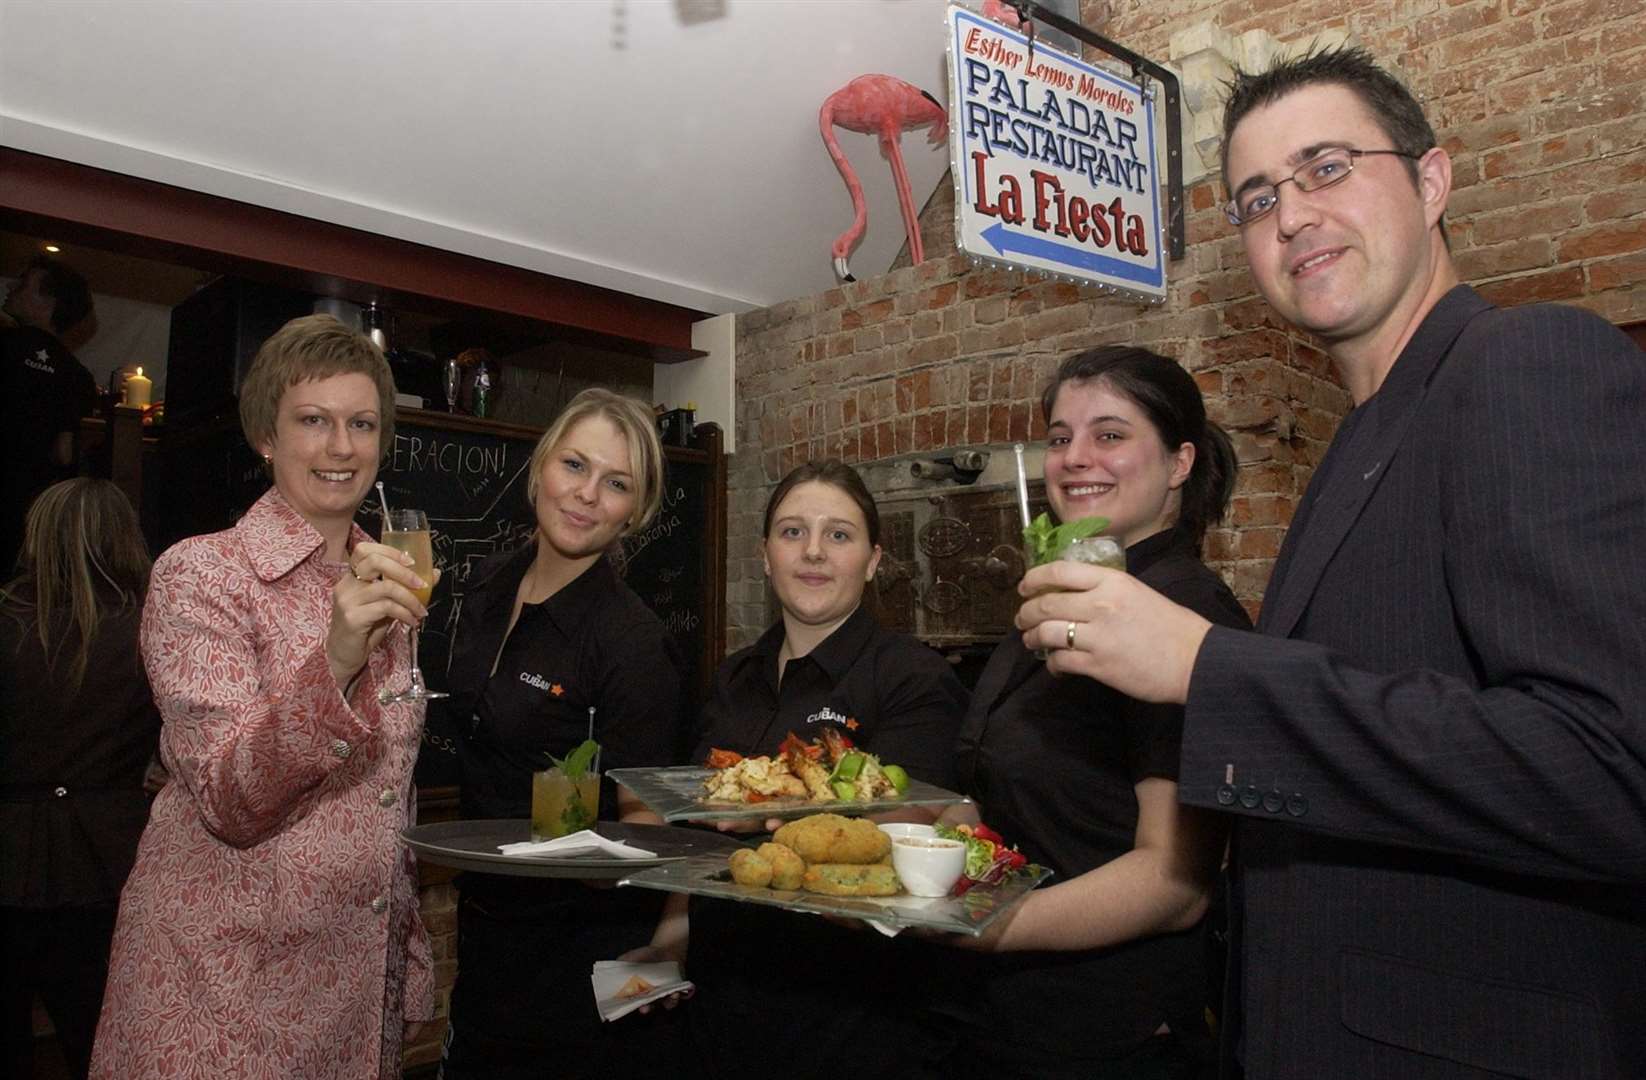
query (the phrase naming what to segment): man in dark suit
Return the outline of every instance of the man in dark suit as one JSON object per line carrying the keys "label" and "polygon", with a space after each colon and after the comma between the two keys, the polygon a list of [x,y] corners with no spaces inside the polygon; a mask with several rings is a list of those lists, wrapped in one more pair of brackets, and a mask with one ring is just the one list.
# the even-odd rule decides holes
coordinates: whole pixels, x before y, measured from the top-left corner
{"label": "man in dark suit", "polygon": [[1234,949],[1227,1048],[1253,1080],[1276,1078],[1646,1077],[1646,361],[1623,335],[1590,313],[1551,304],[1499,311],[1457,280],[1443,226],[1452,168],[1412,96],[1359,49],[1308,56],[1236,82],[1225,122],[1225,176],[1254,281],[1279,315],[1322,339],[1355,402],[1297,508],[1253,634],[1213,626],[1121,574],[1063,562],[1033,571],[1023,583],[1030,600],[1018,617],[1030,645],[1055,648],[1053,669],[1092,676],[1138,698],[1186,703],[1179,798],[1238,815],[1232,859]]}

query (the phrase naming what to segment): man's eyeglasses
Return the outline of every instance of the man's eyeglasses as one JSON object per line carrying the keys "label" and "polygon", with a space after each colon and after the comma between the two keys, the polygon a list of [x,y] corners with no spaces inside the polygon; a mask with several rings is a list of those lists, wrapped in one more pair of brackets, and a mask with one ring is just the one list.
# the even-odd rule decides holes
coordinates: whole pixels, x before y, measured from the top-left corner
{"label": "man's eyeglasses", "polygon": [[1368,155],[1383,154],[1418,160],[1419,156],[1395,150],[1363,150],[1344,148],[1331,148],[1308,160],[1290,176],[1274,183],[1246,188],[1224,205],[1224,211],[1231,224],[1238,226],[1248,225],[1268,215],[1278,204],[1278,187],[1288,181],[1293,182],[1300,191],[1313,193],[1341,182],[1351,174],[1358,158]]}

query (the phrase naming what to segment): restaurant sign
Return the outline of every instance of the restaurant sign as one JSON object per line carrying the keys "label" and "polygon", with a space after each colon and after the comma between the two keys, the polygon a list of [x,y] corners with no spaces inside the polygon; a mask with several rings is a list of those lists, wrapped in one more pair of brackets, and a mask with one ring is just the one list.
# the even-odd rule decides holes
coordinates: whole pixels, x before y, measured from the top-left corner
{"label": "restaurant sign", "polygon": [[1031,54],[1028,37],[961,6],[948,8],[950,148],[955,189],[957,246],[975,258],[1083,281],[1155,302],[1163,301],[1166,287],[1152,96],[1137,84],[1035,41]]}

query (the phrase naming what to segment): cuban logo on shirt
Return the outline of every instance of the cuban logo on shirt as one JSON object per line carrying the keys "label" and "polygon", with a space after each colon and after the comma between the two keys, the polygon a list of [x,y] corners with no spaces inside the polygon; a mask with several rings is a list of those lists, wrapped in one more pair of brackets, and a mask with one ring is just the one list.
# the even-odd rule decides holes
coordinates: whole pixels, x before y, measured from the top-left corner
{"label": "cuban logo on shirt", "polygon": [[817,712],[809,715],[805,720],[808,725],[826,722],[838,723],[848,730],[856,731],[859,726],[858,721],[854,718],[842,714],[827,706]]}
{"label": "cuban logo on shirt", "polygon": [[520,681],[541,691],[548,693],[557,698],[563,696],[565,690],[562,684],[545,679],[538,674],[522,671],[519,676]]}

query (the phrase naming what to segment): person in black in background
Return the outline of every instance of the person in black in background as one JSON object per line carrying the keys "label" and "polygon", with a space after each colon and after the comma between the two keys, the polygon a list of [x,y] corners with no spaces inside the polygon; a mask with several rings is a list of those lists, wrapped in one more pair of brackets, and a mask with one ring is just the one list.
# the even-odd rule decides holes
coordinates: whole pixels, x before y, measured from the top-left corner
{"label": "person in black in background", "polygon": [[95,407],[96,381],[58,339],[93,313],[90,289],[81,274],[55,260],[39,255],[29,263],[0,306],[0,391],[6,412],[0,430],[5,466],[0,472],[0,579],[11,576],[22,540],[23,517],[34,497],[52,483],[74,474],[75,436],[80,418]]}
{"label": "person in black in background", "polygon": [[[998,954],[980,957],[972,983],[977,1016],[958,1048],[955,1073],[996,1077],[1185,1078],[1213,1075],[1216,1055],[1203,1012],[1209,996],[1203,924],[1224,852],[1226,829],[1217,815],[1177,804],[1177,775],[1184,709],[1138,702],[1089,679],[1057,677],[1013,632],[999,645],[980,677],[958,743],[958,766],[963,787],[978,803],[946,814],[969,810],[1057,876],[993,926],[976,946]],[[1171,359],[1137,348],[1110,346],[1075,354],[1064,361],[1041,399],[1048,430],[1044,472],[1047,498],[1060,521],[1107,517],[1105,533],[1124,545],[1128,573],[1216,623],[1246,629],[1250,621],[1225,584],[1198,560],[1204,530],[1223,515],[1234,485],[1235,456],[1226,435],[1208,419],[1193,377]],[[1074,623],[1063,634],[1072,640],[1082,628]]]}
{"label": "person in black in background", "polygon": [[[754,644],[726,659],[717,672],[693,760],[702,761],[716,747],[749,756],[773,754],[791,732],[808,741],[832,726],[859,747],[923,780],[953,789],[952,749],[967,695],[943,658],[911,637],[882,629],[862,601],[880,560],[878,510],[857,472],[836,460],[802,465],[780,481],[765,507],[763,559],[783,617]],[[687,1009],[696,1060],[709,1076],[752,1075],[757,1060],[769,1076],[919,1077],[942,1043],[932,1006],[943,990],[937,971],[949,955],[920,941],[888,941],[871,931],[835,926],[814,917],[754,905],[711,900],[691,902],[688,920],[662,926],[655,947],[684,956],[689,935],[689,974],[698,991]],[[910,809],[900,816],[917,820],[922,812]]]}
{"label": "person in black in background", "polygon": [[[485,561],[469,579],[462,620],[451,650],[445,720],[459,732],[462,813],[467,819],[528,818],[533,774],[584,741],[593,707],[595,736],[601,747],[601,769],[678,764],[685,739],[679,650],[663,624],[619,578],[607,555],[622,536],[645,525],[661,504],[664,459],[649,405],[605,390],[592,388],[576,395],[539,441],[529,466],[529,489],[539,528],[531,545]],[[593,964],[647,943],[658,922],[664,897],[642,889],[597,889],[575,880],[550,881],[469,873],[458,878],[459,973],[453,992],[442,1076],[448,1080],[637,1075],[648,1063],[667,1073],[665,1045],[678,1019],[660,1014],[620,1027],[601,1023],[589,981]],[[610,781],[602,781],[600,818],[660,825],[662,820]]]}
{"label": "person in black in background", "polygon": [[3,939],[5,1076],[28,1078],[32,1073],[31,999],[37,992],[47,1008],[72,1075],[85,1077],[103,993],[118,896],[131,867],[149,811],[144,788],[145,768],[156,748],[161,724],[138,651],[138,627],[150,566],[135,514],[121,490],[107,480],[79,478],[53,484],[36,499],[27,516],[21,574],[0,591],[0,929]]}

